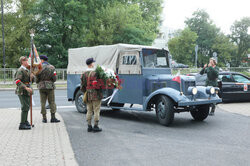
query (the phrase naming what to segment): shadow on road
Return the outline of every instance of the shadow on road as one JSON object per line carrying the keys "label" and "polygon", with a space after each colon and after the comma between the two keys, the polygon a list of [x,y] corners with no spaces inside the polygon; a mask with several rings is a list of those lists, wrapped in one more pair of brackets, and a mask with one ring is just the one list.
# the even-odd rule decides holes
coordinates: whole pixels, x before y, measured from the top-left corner
{"label": "shadow on road", "polygon": [[[101,116],[103,117],[130,121],[147,124],[156,124],[161,125],[158,121],[156,116],[155,113],[156,112],[149,112],[129,111],[123,110],[119,111],[107,110],[102,110],[101,112]],[[201,128],[205,125],[208,125],[209,123],[209,118],[208,116],[207,120],[203,121],[202,122],[193,120],[193,119],[189,113],[182,113],[180,114],[176,113],[175,116],[174,122],[169,126],[172,128],[188,128],[191,126],[198,126],[196,127]]]}

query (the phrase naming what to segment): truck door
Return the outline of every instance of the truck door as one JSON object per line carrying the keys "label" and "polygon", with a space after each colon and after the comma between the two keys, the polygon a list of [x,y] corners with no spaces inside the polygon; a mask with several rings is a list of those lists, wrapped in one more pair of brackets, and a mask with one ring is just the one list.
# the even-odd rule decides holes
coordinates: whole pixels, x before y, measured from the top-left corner
{"label": "truck door", "polygon": [[118,72],[119,76],[123,83],[122,84],[122,90],[120,90],[117,96],[117,99],[113,99],[120,103],[143,104],[142,103],[143,96],[142,89],[142,79],[140,58],[140,55],[138,50],[132,50],[130,51],[124,51],[120,53],[119,57],[118,68]]}

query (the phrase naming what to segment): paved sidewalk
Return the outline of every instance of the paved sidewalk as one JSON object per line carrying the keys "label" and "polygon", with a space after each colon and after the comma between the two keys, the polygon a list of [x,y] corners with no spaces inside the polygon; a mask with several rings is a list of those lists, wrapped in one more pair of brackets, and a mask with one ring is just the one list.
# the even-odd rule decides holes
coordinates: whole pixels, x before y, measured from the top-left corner
{"label": "paved sidewalk", "polygon": [[235,113],[247,116],[250,116],[250,102],[242,102],[240,103],[228,103],[218,104],[218,107],[225,111],[232,112],[230,113]]}
{"label": "paved sidewalk", "polygon": [[[0,165],[3,166],[52,166],[76,166],[78,165],[75,159],[74,155],[69,139],[64,122],[62,118],[59,114],[55,116],[62,121],[59,123],[49,123],[51,122],[45,124],[41,122],[41,117],[40,110],[33,110],[33,124],[36,126],[30,130],[18,130],[19,125],[20,121],[20,109],[0,109],[0,134]],[[50,115],[47,117],[50,121]]]}

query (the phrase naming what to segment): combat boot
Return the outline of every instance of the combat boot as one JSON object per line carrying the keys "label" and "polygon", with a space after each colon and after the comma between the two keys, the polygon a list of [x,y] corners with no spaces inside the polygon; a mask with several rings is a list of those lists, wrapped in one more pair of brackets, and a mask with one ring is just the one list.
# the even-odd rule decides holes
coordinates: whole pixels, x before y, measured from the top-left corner
{"label": "combat boot", "polygon": [[53,123],[57,123],[61,121],[56,118],[54,113],[52,113],[51,116],[51,121],[49,122]]}
{"label": "combat boot", "polygon": [[92,125],[88,125],[88,127],[87,131],[89,132],[93,131]]}
{"label": "combat boot", "polygon": [[99,125],[95,125],[92,130],[94,131],[92,132],[101,132],[103,130],[97,126]]}
{"label": "combat boot", "polygon": [[211,111],[209,114],[209,116],[214,116],[214,111]]}
{"label": "combat boot", "polygon": [[30,130],[31,128],[31,126],[28,126],[24,123],[20,123],[19,128],[19,130]]}
{"label": "combat boot", "polygon": [[215,109],[215,105],[213,105],[211,110],[209,114],[209,116],[214,116]]}
{"label": "combat boot", "polygon": [[56,118],[51,118],[51,122],[50,120],[51,123],[57,123],[61,121]]}
{"label": "combat boot", "polygon": [[25,121],[25,125],[27,126],[31,126],[29,122],[27,121]]}
{"label": "combat boot", "polygon": [[42,121],[43,123],[47,123],[47,119],[46,114],[42,114],[43,116],[43,120]]}

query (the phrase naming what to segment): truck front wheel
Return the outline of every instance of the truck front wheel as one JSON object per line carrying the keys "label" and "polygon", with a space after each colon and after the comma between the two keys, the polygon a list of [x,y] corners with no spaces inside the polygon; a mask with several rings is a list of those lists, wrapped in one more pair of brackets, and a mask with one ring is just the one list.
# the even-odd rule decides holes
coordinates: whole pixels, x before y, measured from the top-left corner
{"label": "truck front wheel", "polygon": [[201,106],[197,106],[197,108],[191,111],[190,112],[192,116],[194,119],[194,120],[198,121],[202,121],[207,118],[207,117],[209,113],[209,107],[210,109],[209,105],[199,105]]}
{"label": "truck front wheel", "polygon": [[166,96],[162,95],[157,99],[156,106],[156,115],[158,120],[160,124],[167,126],[168,126],[173,122],[174,118],[174,104],[172,100]]}
{"label": "truck front wheel", "polygon": [[86,113],[87,111],[86,105],[83,101],[83,92],[80,90],[78,90],[75,97],[75,105],[78,112],[82,113]]}

